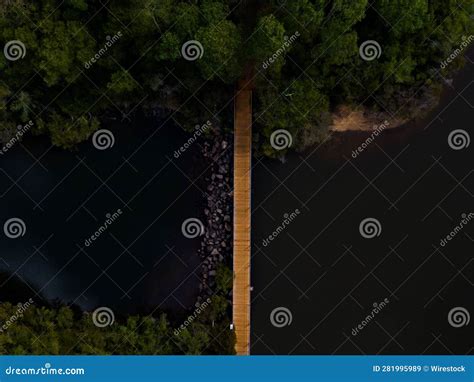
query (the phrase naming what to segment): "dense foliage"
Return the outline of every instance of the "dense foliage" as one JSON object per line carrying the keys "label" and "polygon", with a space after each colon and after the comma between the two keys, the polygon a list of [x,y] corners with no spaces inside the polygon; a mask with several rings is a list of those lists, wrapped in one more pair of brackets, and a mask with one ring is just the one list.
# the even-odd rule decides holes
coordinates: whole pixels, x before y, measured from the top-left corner
{"label": "dense foliage", "polygon": [[[438,74],[440,62],[452,52],[462,41],[462,36],[472,33],[470,17],[473,1],[433,0],[296,0],[286,2],[282,8],[276,4],[264,10],[268,14],[275,15],[272,30],[277,31],[283,27],[286,36],[292,36],[297,30],[300,35],[279,59],[282,65],[273,65],[263,72],[257,90],[260,103],[260,124],[267,137],[276,128],[286,128],[295,134],[300,145],[317,143],[325,137],[331,113],[339,105],[362,106],[369,110],[385,112],[387,118],[399,115],[410,114],[417,108],[417,100],[429,97],[434,85],[442,81]],[[359,53],[359,46],[366,40],[375,40],[381,47],[380,57],[371,61],[363,60]],[[269,37],[278,40],[274,45],[282,45],[281,31]],[[462,54],[457,61],[462,61]]]}
{"label": "dense foliage", "polygon": [[[155,110],[159,107],[173,112],[173,118],[189,128],[211,118],[217,125],[231,127],[233,83],[253,66],[256,88],[255,118],[261,149],[269,154],[268,137],[276,128],[288,129],[300,144],[310,144],[324,139],[334,107],[341,104],[358,105],[392,114],[410,112],[415,106],[414,99],[425,97],[440,80],[440,64],[472,31],[470,16],[474,0],[286,0],[247,1],[209,0],[118,0],[106,3],[88,0],[11,0],[0,2],[0,41],[20,40],[26,47],[26,57],[13,62],[0,55],[0,128],[4,134],[31,119],[35,124],[35,131],[50,134],[55,145],[70,147],[88,138],[109,115],[125,117],[138,109]],[[365,40],[376,40],[383,49],[379,58],[369,62],[360,58],[359,47]],[[184,59],[180,48],[189,40],[198,40],[204,49],[202,58],[192,61]],[[442,73],[458,68],[463,55]],[[271,56],[273,63],[265,64]]]}
{"label": "dense foliage", "polygon": [[186,354],[190,355],[209,354],[234,354],[235,333],[231,331],[228,316],[229,305],[228,296],[231,286],[228,281],[229,274],[232,282],[231,270],[223,266],[218,271],[217,287],[216,294],[188,316],[177,319],[172,324],[164,314],[156,312],[152,315],[142,316],[116,317],[114,322],[109,326],[99,327],[94,324],[93,313],[82,313],[78,308],[61,305],[53,306],[41,299],[31,300],[24,299],[24,303],[14,304],[7,302],[0,303],[0,354],[18,355],[23,354],[50,354],[54,355],[75,354],[88,354],[97,355],[101,354],[172,355]]}
{"label": "dense foliage", "polygon": [[[213,301],[187,328],[176,335],[164,315],[156,319],[150,316],[142,317],[135,316],[129,317],[122,323],[116,322],[110,326],[102,328],[97,327],[93,324],[90,313],[77,318],[70,307],[52,308],[31,306],[10,325],[0,333],[0,354],[34,354],[38,355],[45,354],[59,355],[63,354],[146,354],[155,355],[178,354],[233,354],[233,332],[229,330],[229,323],[222,319],[222,314],[219,310],[221,301]],[[9,303],[2,303],[0,307],[0,322],[8,322],[16,314],[18,307]]]}

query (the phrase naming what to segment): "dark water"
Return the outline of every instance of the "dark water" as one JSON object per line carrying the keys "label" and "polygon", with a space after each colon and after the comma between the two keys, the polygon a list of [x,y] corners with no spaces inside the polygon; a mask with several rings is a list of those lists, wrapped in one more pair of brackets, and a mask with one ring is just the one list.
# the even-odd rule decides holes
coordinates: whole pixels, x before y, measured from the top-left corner
{"label": "dark water", "polygon": [[[466,67],[445,90],[440,106],[426,119],[392,130],[386,130],[356,159],[350,155],[370,134],[360,132],[337,134],[326,144],[301,155],[291,154],[286,163],[267,160],[256,163],[253,174],[253,184],[252,343],[252,353],[257,354],[461,354],[472,353],[472,317],[474,313],[473,286],[474,220],[444,247],[439,241],[452,231],[465,213],[474,212],[474,142],[467,148],[457,151],[448,146],[448,134],[455,129],[464,129],[474,140],[474,65],[469,61]],[[376,218],[382,225],[381,235],[373,239],[364,239],[359,232],[359,223],[367,217]],[[471,316],[470,325],[456,328],[448,323],[448,312],[457,306],[467,309]],[[284,214],[297,209],[302,212],[269,245],[264,246],[262,241],[282,223]],[[279,329],[270,323],[271,312],[278,307],[288,308],[292,315],[292,323]],[[352,334],[352,330],[385,298],[390,301],[360,333]]]}
{"label": "dark water", "polygon": [[[118,123],[106,127],[115,134],[115,143],[112,148],[102,151],[95,149],[91,141],[80,145],[76,152],[68,152],[51,146],[47,137],[29,137],[0,158],[0,220],[2,227],[5,221],[13,217],[21,218],[26,226],[26,235],[16,239],[9,239],[0,232],[0,269],[15,277],[6,282],[4,276],[0,289],[0,300],[10,300],[21,297],[12,295],[8,285],[16,278],[27,284],[31,294],[38,293],[49,300],[56,299],[90,309],[99,306],[107,306],[122,312],[180,311],[193,305],[197,293],[199,259],[196,252],[199,239],[185,239],[181,231],[181,224],[187,218],[198,217],[200,212],[201,194],[193,183],[198,146],[192,147],[176,160],[174,153],[189,137],[178,127],[137,118],[132,124]],[[119,208],[122,212],[100,237],[87,246],[85,241],[105,223],[107,214],[114,214]]]}

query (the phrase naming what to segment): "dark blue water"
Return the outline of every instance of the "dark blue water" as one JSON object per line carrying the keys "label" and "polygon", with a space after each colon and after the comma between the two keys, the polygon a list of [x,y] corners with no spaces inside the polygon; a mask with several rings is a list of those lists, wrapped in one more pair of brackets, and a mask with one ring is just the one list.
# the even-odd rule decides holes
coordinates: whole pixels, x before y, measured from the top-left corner
{"label": "dark blue water", "polygon": [[[139,118],[132,123],[113,123],[106,127],[116,136],[113,148],[101,151],[96,149],[90,140],[82,144],[73,152],[52,147],[48,138],[29,136],[0,158],[0,269],[9,275],[0,284],[0,300],[14,299],[7,287],[16,278],[25,283],[32,296],[40,295],[49,300],[58,299],[63,302],[76,304],[85,309],[92,309],[97,306],[107,306],[122,312],[180,311],[193,305],[198,291],[199,259],[197,255],[198,239],[186,239],[181,232],[181,224],[187,218],[200,216],[202,196],[198,189],[191,181],[197,173],[194,163],[199,154],[197,143],[177,159],[172,154],[189,138],[180,128]],[[3,223],[10,218],[22,218],[26,227],[25,236],[10,240],[3,233]],[[105,222],[108,214],[117,214],[115,219],[99,237],[86,245],[85,240],[95,233]]]}

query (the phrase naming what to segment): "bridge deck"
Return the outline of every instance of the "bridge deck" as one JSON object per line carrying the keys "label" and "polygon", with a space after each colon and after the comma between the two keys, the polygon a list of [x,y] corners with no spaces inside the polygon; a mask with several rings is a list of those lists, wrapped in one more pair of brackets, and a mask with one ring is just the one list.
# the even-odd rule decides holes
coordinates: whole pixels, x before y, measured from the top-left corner
{"label": "bridge deck", "polygon": [[234,271],[233,290],[233,322],[236,335],[236,354],[241,355],[250,355],[250,268],[251,246],[250,242],[251,218],[251,155],[252,133],[252,90],[248,84],[243,81],[239,85],[234,101],[234,225],[233,250],[233,267]]}

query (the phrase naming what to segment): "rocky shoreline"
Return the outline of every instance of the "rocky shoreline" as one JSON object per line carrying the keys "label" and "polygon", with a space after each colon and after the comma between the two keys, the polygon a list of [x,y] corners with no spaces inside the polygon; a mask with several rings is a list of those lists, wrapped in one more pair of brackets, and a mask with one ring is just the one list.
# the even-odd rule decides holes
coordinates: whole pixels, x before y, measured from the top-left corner
{"label": "rocky shoreline", "polygon": [[232,254],[233,220],[232,157],[233,159],[232,139],[217,133],[212,139],[205,142],[202,146],[202,154],[206,160],[206,166],[210,166],[209,171],[204,178],[205,200],[204,215],[205,219],[204,224],[205,230],[198,253],[202,260],[201,271],[200,294],[197,299],[196,306],[200,306],[201,303],[214,294],[216,273],[219,264],[230,261]]}

